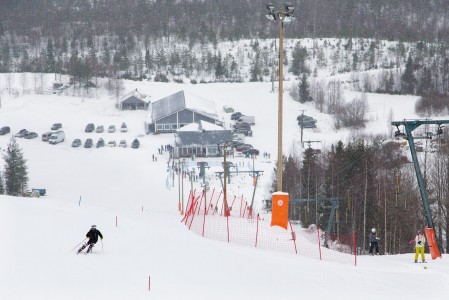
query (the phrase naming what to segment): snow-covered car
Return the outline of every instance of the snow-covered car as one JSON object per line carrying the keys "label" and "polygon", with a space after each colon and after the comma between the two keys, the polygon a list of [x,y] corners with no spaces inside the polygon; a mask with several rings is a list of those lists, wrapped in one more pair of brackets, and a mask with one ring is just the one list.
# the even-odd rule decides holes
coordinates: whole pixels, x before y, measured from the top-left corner
{"label": "snow-covered car", "polygon": [[43,133],[41,137],[42,139],[42,141],[48,142],[51,135],[52,134],[54,133],[52,132],[45,132],[47,133]]}
{"label": "snow-covered car", "polygon": [[131,147],[136,149],[140,147],[140,143],[138,139],[136,139],[138,138],[134,139],[131,145]]}
{"label": "snow-covered car", "polygon": [[112,147],[116,147],[116,141],[112,140],[108,142],[107,146]]}
{"label": "snow-covered car", "polygon": [[84,147],[87,148],[91,148],[93,145],[93,140],[90,138],[86,139],[86,140],[84,144]]}
{"label": "snow-covered car", "polygon": [[72,143],[72,147],[77,147],[81,146],[81,140],[79,139],[75,139]]}
{"label": "snow-covered car", "polygon": [[108,133],[114,133],[116,130],[115,125],[110,125],[108,128]]}
{"label": "snow-covered car", "polygon": [[121,140],[118,146],[121,147],[126,148],[127,147],[127,143],[126,140]]}
{"label": "snow-covered car", "polygon": [[85,132],[93,132],[95,129],[95,125],[92,123],[88,123],[85,129]]}
{"label": "snow-covered car", "polygon": [[98,142],[97,140],[96,148],[104,147],[105,145],[104,139],[103,138],[99,138]]}
{"label": "snow-covered car", "polygon": [[14,137],[16,137],[21,138],[25,136],[28,132],[26,129],[21,129],[19,132],[14,135]]}
{"label": "snow-covered car", "polygon": [[103,133],[104,131],[104,126],[103,125],[99,125],[99,127],[98,125],[95,131],[97,132],[95,133]]}
{"label": "snow-covered car", "polygon": [[122,132],[127,132],[128,131],[127,124],[124,122],[122,122],[120,130]]}
{"label": "snow-covered car", "polygon": [[38,137],[38,134],[35,132],[28,132],[22,136],[26,139],[32,139]]}
{"label": "snow-covered car", "polygon": [[10,127],[7,126],[3,126],[5,127],[0,128],[0,135],[4,135],[10,132]]}
{"label": "snow-covered car", "polygon": [[55,123],[51,126],[51,130],[57,130],[61,128],[62,128],[62,124],[60,123]]}

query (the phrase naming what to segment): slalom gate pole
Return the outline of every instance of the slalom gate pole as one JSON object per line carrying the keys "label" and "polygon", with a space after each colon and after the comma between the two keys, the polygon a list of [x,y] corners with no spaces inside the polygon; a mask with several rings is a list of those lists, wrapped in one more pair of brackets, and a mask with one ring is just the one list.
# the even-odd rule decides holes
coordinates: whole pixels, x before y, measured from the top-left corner
{"label": "slalom gate pole", "polygon": [[85,238],[78,244],[72,249],[69,251],[73,251],[75,249],[84,242],[87,238],[88,237]]}

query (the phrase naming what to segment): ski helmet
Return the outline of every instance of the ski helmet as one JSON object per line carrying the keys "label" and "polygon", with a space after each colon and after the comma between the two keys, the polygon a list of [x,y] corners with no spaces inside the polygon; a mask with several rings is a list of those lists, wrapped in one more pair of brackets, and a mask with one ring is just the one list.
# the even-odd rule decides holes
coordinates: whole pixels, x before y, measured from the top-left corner
{"label": "ski helmet", "polygon": [[373,228],[371,229],[372,233],[375,233],[377,231],[375,230],[377,229]]}
{"label": "ski helmet", "polygon": [[92,225],[91,228],[95,229],[96,227],[96,225]]}

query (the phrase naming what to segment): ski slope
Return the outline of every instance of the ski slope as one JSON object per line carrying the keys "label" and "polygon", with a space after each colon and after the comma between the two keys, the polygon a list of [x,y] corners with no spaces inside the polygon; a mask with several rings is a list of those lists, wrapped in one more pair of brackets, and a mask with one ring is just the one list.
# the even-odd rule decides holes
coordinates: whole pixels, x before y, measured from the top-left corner
{"label": "ski slope", "polygon": [[[100,93],[97,98],[72,97],[68,96],[46,95],[21,95],[16,97],[3,93],[0,111],[0,126],[9,125],[13,134],[23,128],[39,132],[39,138],[30,140],[18,139],[29,168],[30,187],[47,189],[47,195],[38,199],[0,196],[0,299],[16,300],[29,299],[297,299],[305,298],[320,299],[449,299],[449,264],[446,256],[433,262],[427,253],[428,264],[413,264],[413,254],[373,257],[357,256],[357,266],[321,261],[296,255],[246,247],[205,239],[187,230],[178,211],[178,183],[167,181],[167,167],[168,153],[158,154],[157,146],[173,143],[173,135],[144,135],[145,111],[118,111],[114,108],[115,100]],[[226,122],[228,117],[221,109],[225,104],[256,118],[253,137],[246,139],[262,152],[271,152],[271,160],[258,157],[254,167],[265,171],[256,195],[256,203],[267,197],[277,150],[277,94],[270,93],[271,83],[186,85],[126,82],[126,91],[136,88],[157,100],[182,89],[215,102],[219,114]],[[326,147],[340,139],[347,141],[351,134],[348,130],[334,131],[330,116],[318,113],[310,104],[304,105],[289,100],[286,92],[284,107],[284,154],[300,149],[300,135],[296,119],[301,108],[318,120],[318,129],[304,131],[304,140],[321,140]],[[364,132],[371,133],[389,133],[388,114],[393,110],[395,119],[414,118],[414,97],[368,95],[371,119]],[[98,149],[71,148],[72,139],[79,138],[84,142],[87,137],[92,137],[95,143],[102,136],[105,141],[125,139],[130,143],[136,136],[141,140],[140,149],[106,147]],[[71,250],[82,240],[93,223],[104,235],[103,243],[98,242],[91,255],[77,255]],[[55,122],[62,122],[67,139],[63,144],[51,145],[41,142],[40,137]],[[130,130],[126,133],[83,133],[88,122],[107,127],[112,124],[119,126],[125,120]],[[250,195],[252,189],[249,178],[234,178],[229,187],[232,193]],[[234,157],[233,161],[252,167],[252,160]],[[10,135],[0,136],[0,148],[5,149]],[[210,173],[211,188],[220,186],[219,181]],[[183,183],[187,199],[190,182]],[[154,153],[158,158],[157,162],[151,161]]]}

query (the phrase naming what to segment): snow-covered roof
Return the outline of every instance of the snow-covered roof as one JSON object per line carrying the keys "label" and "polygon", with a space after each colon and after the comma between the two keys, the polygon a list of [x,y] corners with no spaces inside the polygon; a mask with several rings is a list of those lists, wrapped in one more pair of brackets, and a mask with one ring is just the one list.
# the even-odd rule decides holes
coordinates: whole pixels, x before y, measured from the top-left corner
{"label": "snow-covered roof", "polygon": [[153,122],[161,119],[176,112],[186,108],[196,112],[212,118],[218,120],[218,116],[216,112],[215,103],[205,98],[190,93],[186,93],[182,90],[178,92],[156,101],[152,103],[151,114]]}
{"label": "snow-covered roof", "polygon": [[200,132],[200,124],[196,123],[192,123],[178,129],[177,131],[188,132]]}
{"label": "snow-covered roof", "polygon": [[139,100],[145,102],[149,102],[148,98],[146,95],[142,94],[136,89],[134,89],[134,90],[122,97],[119,101],[120,103],[124,102],[128,100],[134,101]]}
{"label": "snow-covered roof", "polygon": [[202,120],[201,119],[200,123],[196,123],[196,122],[189,124],[178,129],[177,131],[188,132],[196,132],[215,131],[221,131],[225,129],[215,124]]}

